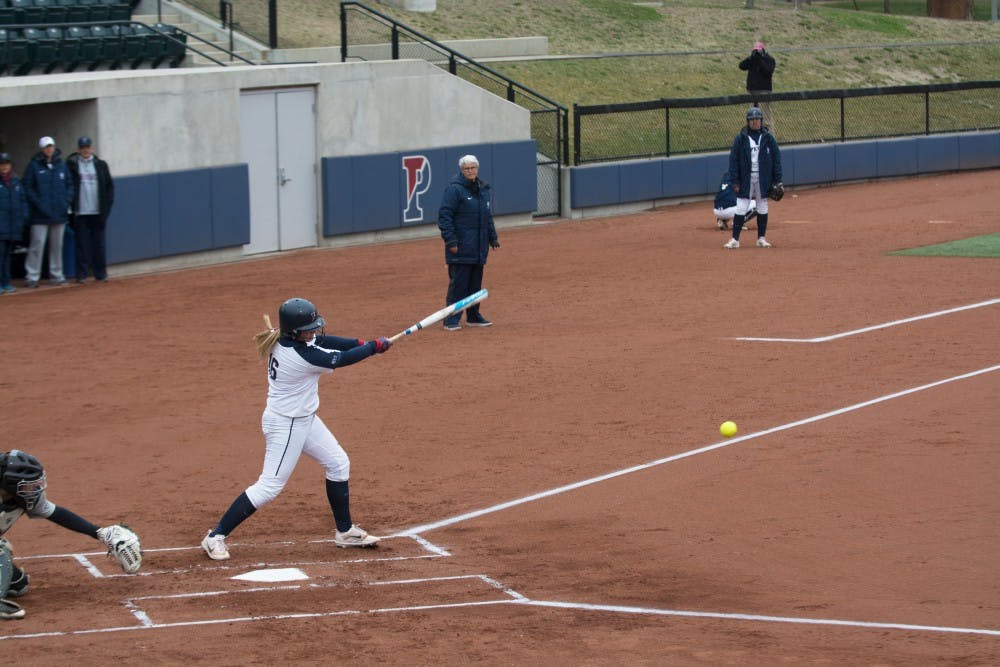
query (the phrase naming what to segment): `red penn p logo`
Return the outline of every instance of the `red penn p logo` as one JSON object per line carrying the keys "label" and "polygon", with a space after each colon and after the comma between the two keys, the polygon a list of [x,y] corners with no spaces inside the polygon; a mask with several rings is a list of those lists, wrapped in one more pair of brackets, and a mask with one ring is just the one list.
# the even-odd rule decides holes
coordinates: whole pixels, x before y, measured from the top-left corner
{"label": "red penn p logo", "polygon": [[403,213],[403,222],[419,222],[424,220],[423,209],[420,204],[420,196],[429,190],[431,183],[431,165],[427,157],[423,155],[402,156],[402,165],[406,178],[406,201]]}

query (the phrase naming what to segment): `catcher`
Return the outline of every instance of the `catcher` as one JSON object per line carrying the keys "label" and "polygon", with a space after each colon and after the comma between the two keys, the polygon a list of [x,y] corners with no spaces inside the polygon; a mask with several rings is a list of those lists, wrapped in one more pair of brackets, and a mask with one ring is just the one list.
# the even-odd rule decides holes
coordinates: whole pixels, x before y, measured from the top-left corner
{"label": "catcher", "polygon": [[133,531],[121,524],[100,528],[65,508],[56,505],[46,498],[46,475],[40,462],[33,456],[18,449],[0,453],[0,619],[6,620],[23,618],[26,612],[21,606],[7,598],[20,598],[28,592],[30,579],[27,573],[14,564],[11,543],[3,536],[23,514],[33,518],[45,518],[63,527],[101,540],[126,573],[136,573],[141,566],[142,554],[139,538]]}

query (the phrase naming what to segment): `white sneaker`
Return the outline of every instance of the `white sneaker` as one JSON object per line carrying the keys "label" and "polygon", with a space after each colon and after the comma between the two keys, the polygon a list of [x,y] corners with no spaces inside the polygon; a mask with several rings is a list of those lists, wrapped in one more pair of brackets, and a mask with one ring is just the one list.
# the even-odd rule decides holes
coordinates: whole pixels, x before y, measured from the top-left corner
{"label": "white sneaker", "polygon": [[732,238],[723,246],[725,250],[726,249],[738,249],[740,246],[739,241],[734,238]]}
{"label": "white sneaker", "polygon": [[337,546],[344,548],[349,547],[370,547],[374,546],[380,541],[379,537],[370,535],[357,525],[354,525],[346,532],[335,531],[334,542]]}
{"label": "white sneaker", "polygon": [[756,246],[763,248],[769,248],[773,246],[767,241],[765,237],[761,237],[757,239]]}
{"label": "white sneaker", "polygon": [[226,560],[230,558],[229,552],[225,543],[226,536],[221,535],[211,536],[211,529],[202,541],[201,546],[211,560]]}

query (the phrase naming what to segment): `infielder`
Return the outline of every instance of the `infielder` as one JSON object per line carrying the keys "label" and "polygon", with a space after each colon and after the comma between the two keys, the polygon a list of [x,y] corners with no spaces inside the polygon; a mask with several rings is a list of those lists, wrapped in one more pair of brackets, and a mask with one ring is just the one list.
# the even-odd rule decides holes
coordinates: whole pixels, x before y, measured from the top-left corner
{"label": "infielder", "polygon": [[316,412],[319,406],[318,384],[320,376],[386,351],[391,347],[391,340],[381,337],[373,341],[325,335],[325,322],[311,302],[299,297],[284,301],[279,310],[279,328],[262,331],[254,337],[260,354],[267,361],[268,395],[262,418],[265,447],[263,469],[257,481],[237,497],[215,526],[200,543],[208,557],[214,560],[224,560],[230,557],[225,540],[233,530],[260,508],[274,500],[285,486],[303,452],[325,468],[326,492],[335,522],[334,543],[341,547],[372,547],[380,540],[352,523],[349,504],[349,482],[350,462],[347,454]]}
{"label": "infielder", "polygon": [[737,210],[733,220],[732,238],[723,246],[727,249],[739,249],[739,237],[752,201],[756,204],[757,221],[757,246],[763,248],[772,247],[765,237],[768,220],[768,195],[777,200],[783,196],[782,169],[779,148],[777,142],[767,129],[763,127],[763,113],[758,107],[750,107],[746,113],[746,125],[735,137],[729,157],[729,178],[737,197]]}
{"label": "infielder", "polygon": [[33,518],[45,518],[63,527],[102,541],[107,548],[109,555],[114,556],[125,572],[134,573],[141,567],[142,554],[139,539],[134,532],[121,524],[100,528],[65,508],[56,505],[47,499],[45,492],[47,485],[46,475],[40,462],[35,457],[20,450],[0,452],[0,619],[6,620],[23,618],[26,612],[20,605],[6,598],[22,598],[28,591],[30,579],[28,574],[14,564],[11,545],[4,535],[23,514]]}

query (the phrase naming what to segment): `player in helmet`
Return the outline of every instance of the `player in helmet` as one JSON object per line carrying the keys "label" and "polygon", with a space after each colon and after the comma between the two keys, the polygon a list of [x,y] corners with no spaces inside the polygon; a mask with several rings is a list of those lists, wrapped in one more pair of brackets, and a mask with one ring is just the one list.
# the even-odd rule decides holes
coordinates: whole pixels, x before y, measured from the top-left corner
{"label": "player in helmet", "polygon": [[9,541],[4,536],[21,516],[26,515],[32,518],[44,518],[70,530],[107,542],[105,536],[111,527],[101,528],[63,507],[55,505],[46,497],[47,480],[44,468],[37,458],[26,452],[17,449],[8,451],[0,451],[0,619],[16,619],[25,617],[25,609],[8,598],[19,598],[28,592],[30,578],[26,572],[13,563],[13,551]]}
{"label": "player in helmet", "polygon": [[202,540],[201,546],[211,560],[224,560],[231,557],[225,540],[235,528],[259,509],[274,500],[285,486],[302,453],[316,460],[325,469],[325,490],[335,523],[334,543],[341,547],[369,547],[378,544],[379,538],[369,534],[352,522],[349,499],[350,458],[316,412],[319,406],[318,385],[320,377],[336,369],[354,364],[389,349],[391,342],[386,337],[368,341],[325,334],[325,322],[311,301],[293,297],[279,306],[279,328],[270,328],[270,320],[265,318],[269,328],[254,337],[260,356],[265,359],[268,384],[267,400],[262,419],[265,447],[263,468],[259,478],[236,498],[217,524]]}
{"label": "player in helmet", "polygon": [[746,124],[734,139],[729,158],[729,176],[731,185],[737,196],[737,209],[733,220],[732,237],[723,247],[727,249],[739,249],[739,238],[752,202],[755,206],[757,221],[757,246],[763,248],[772,247],[765,236],[768,222],[768,194],[772,185],[782,183],[782,168],[779,148],[776,140],[763,125],[763,112],[757,107],[750,107],[746,113]]}

